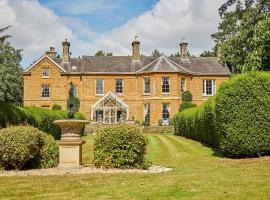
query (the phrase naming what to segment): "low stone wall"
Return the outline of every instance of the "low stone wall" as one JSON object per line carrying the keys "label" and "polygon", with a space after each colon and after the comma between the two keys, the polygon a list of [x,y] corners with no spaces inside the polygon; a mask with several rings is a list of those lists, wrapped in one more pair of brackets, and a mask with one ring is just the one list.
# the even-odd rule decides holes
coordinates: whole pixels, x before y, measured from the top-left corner
{"label": "low stone wall", "polygon": [[[174,126],[149,126],[143,127],[136,124],[133,124],[136,126],[141,129],[142,132],[145,133],[174,133]],[[110,125],[103,124],[97,123],[91,123],[87,125],[86,125],[84,133],[87,134],[93,134],[97,132],[99,130],[97,129],[104,128],[110,126],[116,126],[120,124]]]}
{"label": "low stone wall", "polygon": [[143,130],[144,133],[174,133],[174,126],[151,126],[147,127],[144,127]]}

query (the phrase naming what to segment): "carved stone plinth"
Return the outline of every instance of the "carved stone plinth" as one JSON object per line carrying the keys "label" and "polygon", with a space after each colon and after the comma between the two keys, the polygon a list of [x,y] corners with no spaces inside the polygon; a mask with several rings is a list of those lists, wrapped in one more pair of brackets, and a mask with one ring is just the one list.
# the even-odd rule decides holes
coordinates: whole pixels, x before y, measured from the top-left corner
{"label": "carved stone plinth", "polygon": [[59,167],[80,167],[82,164],[82,145],[85,144],[85,141],[82,141],[80,137],[80,133],[81,131],[89,121],[83,120],[57,120],[53,122],[58,125],[61,129],[61,139],[58,143],[60,148],[59,159]]}

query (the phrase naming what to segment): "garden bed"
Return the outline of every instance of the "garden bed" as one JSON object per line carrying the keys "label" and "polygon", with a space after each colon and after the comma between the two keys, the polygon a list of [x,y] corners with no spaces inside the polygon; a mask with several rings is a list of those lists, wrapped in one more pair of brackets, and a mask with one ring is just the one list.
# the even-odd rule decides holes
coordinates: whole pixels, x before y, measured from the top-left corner
{"label": "garden bed", "polygon": [[16,170],[8,171],[1,171],[0,173],[0,177],[2,177],[7,176],[5,177],[14,176],[51,176],[58,175],[80,174],[93,174],[100,173],[104,174],[105,173],[109,174],[118,173],[146,173],[151,174],[168,172],[171,171],[171,168],[168,168],[160,166],[151,166],[148,170],[136,169],[108,169],[96,168],[93,166],[89,166],[91,167],[72,168],[62,167],[58,167],[46,169],[38,169],[19,171],[14,171]]}

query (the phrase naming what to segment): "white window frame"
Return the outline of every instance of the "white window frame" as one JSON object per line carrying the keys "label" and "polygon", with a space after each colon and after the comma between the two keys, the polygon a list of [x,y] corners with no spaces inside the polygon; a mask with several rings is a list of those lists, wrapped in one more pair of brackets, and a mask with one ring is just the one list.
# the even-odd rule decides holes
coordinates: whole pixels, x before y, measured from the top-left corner
{"label": "white window frame", "polygon": [[[214,96],[216,93],[216,80],[206,79],[204,80],[203,81],[203,96]],[[208,82],[211,81],[211,94],[207,94],[206,89],[207,91],[207,82]]]}
{"label": "white window frame", "polygon": [[[144,111],[144,121],[148,122],[149,123],[150,123],[151,119],[150,120],[151,115],[151,111],[150,108],[151,110],[150,103],[145,103],[144,106],[143,110],[144,108],[143,113]],[[147,113],[148,114],[150,115],[148,117],[149,121],[146,120]]]}
{"label": "white window frame", "polygon": [[[104,96],[104,79],[96,79],[95,82],[95,95],[98,96]],[[102,81],[102,93],[97,93],[97,83],[98,81]]]}
{"label": "white window frame", "polygon": [[[123,95],[124,91],[124,88],[123,79],[115,79],[115,93],[119,95]],[[117,81],[121,80],[119,81],[121,81],[122,91],[123,92],[117,92]]]}
{"label": "white window frame", "polygon": [[[162,94],[166,94],[166,95],[170,94],[171,89],[170,86],[170,77],[166,77],[162,77],[162,87],[161,85]],[[169,92],[163,92],[163,80],[166,78],[168,79],[168,84],[169,82],[168,86],[169,84]]]}
{"label": "white window frame", "polygon": [[[170,103],[163,103],[162,106],[162,119],[164,123],[165,121],[165,123],[169,121],[171,113],[170,112]],[[167,108],[169,117],[166,119],[164,118],[164,114],[163,110],[164,112],[164,107],[165,105],[169,106]]]}
{"label": "white window frame", "polygon": [[[144,83],[143,94],[146,95],[150,95],[151,93],[151,82],[150,77],[144,77]],[[149,92],[146,92],[146,86],[145,82],[146,84],[146,79],[149,80]]]}
{"label": "white window frame", "polygon": [[[41,88],[41,97],[44,98],[50,98],[51,94],[50,85],[48,84],[43,84]],[[46,95],[43,96],[43,95],[44,87],[47,86],[48,86],[48,91],[49,89],[48,96],[44,96]]]}
{"label": "white window frame", "polygon": [[[47,79],[50,78],[50,68],[48,67],[42,67],[42,77],[43,79]],[[45,74],[44,71],[44,70],[48,70],[48,75],[46,76],[47,75],[43,75]]]}
{"label": "white window frame", "polygon": [[[181,78],[180,86],[181,88],[181,93],[186,92],[186,78]],[[183,86],[183,82],[184,84],[184,89]]]}

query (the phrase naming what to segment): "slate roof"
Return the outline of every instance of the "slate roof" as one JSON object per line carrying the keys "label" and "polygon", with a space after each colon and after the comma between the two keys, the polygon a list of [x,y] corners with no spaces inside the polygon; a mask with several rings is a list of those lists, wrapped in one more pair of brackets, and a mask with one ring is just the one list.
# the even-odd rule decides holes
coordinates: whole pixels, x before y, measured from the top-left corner
{"label": "slate roof", "polygon": [[80,73],[89,74],[97,74],[101,73],[112,74],[119,74],[123,73],[132,74],[136,74],[158,72],[170,72],[190,74],[199,75],[229,75],[231,74],[227,66],[221,65],[216,57],[197,57],[186,59],[182,59],[179,57],[170,57],[162,56],[158,58],[142,56],[140,62],[133,61],[131,56],[106,56],[102,57],[92,56],[84,56],[80,58],[71,58],[69,63],[62,63],[62,58],[53,58],[53,61],[59,65],[61,69],[65,69],[66,73],[76,74]]}

